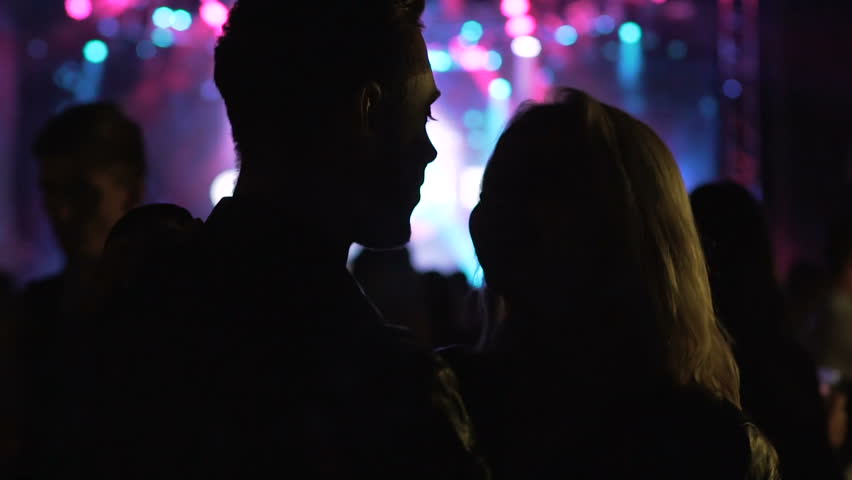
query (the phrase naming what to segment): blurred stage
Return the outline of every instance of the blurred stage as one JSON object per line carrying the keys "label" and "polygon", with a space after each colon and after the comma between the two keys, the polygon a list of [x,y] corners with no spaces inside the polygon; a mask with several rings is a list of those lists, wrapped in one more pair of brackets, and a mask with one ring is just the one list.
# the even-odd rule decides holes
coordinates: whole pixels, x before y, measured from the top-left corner
{"label": "blurred stage", "polygon": [[[675,153],[689,189],[719,176],[727,154],[723,149],[725,102],[732,102],[749,93],[748,83],[719,59],[731,58],[735,64],[744,56],[742,37],[725,38],[720,5],[708,0],[430,0],[424,20],[430,59],[443,95],[432,112],[438,121],[427,126],[440,155],[428,168],[421,203],[413,214],[412,258],[419,269],[462,270],[474,283],[478,281],[477,265],[467,230],[468,215],[477,198],[482,169],[500,132],[518,105],[528,99],[543,100],[552,86],[563,85],[581,88],[636,115],[657,129]],[[145,128],[150,160],[148,201],[179,203],[204,219],[216,200],[229,193],[235,178],[235,158],[224,108],[212,80],[213,48],[230,4],[212,0],[31,0],[0,8],[0,95],[18,100],[0,106],[0,191],[5,196],[0,204],[0,266],[23,281],[57,270],[62,261],[40,208],[29,144],[37,128],[53,113],[71,103],[99,99],[117,99]],[[746,169],[747,180],[757,185],[757,174]],[[297,18],[281,18],[282,28]],[[309,37],[298,48],[311,49]],[[730,17],[741,25],[744,17]]]}

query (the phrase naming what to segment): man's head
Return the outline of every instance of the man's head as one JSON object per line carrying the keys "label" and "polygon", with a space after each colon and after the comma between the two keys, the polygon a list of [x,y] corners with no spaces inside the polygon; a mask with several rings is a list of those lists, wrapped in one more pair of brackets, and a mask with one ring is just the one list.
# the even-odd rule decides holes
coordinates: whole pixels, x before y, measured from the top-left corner
{"label": "man's head", "polygon": [[331,0],[324,2],[283,2],[263,0],[239,0],[235,6],[216,51],[215,79],[225,101],[241,163],[241,177],[236,191],[263,190],[268,198],[281,198],[283,191],[287,202],[303,198],[304,212],[334,223],[344,239],[373,247],[389,247],[405,243],[410,235],[409,217],[418,200],[426,164],[437,156],[424,126],[430,114],[430,106],[438,97],[419,23],[425,0]]}
{"label": "man's head", "polygon": [[100,254],[107,235],[115,222],[140,201],[143,195],[146,165],[144,142],[141,129],[116,106],[109,103],[97,103],[71,107],[49,120],[38,134],[33,146],[33,152],[39,163],[39,180],[45,206],[53,228],[66,255],[71,259],[96,257]]}

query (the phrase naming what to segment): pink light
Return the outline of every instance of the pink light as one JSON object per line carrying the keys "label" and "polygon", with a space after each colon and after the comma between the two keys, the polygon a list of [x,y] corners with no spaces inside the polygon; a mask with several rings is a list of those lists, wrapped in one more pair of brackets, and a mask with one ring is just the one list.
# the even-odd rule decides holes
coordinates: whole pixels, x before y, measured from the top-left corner
{"label": "pink light", "polygon": [[459,55],[458,62],[465,71],[477,71],[485,69],[488,63],[488,52],[483,46],[475,45],[477,46],[466,47]]}
{"label": "pink light", "polygon": [[92,13],[93,8],[92,5],[91,0],[65,0],[65,8],[69,17],[76,20],[83,20],[89,17]]}
{"label": "pink light", "polygon": [[527,14],[530,10],[530,5],[529,0],[502,0],[501,5],[501,11],[504,16],[511,18]]}
{"label": "pink light", "polygon": [[658,4],[662,4],[666,3],[667,0],[651,0],[652,2],[653,3]]}
{"label": "pink light", "polygon": [[513,38],[521,36],[532,35],[536,29],[536,21],[532,16],[527,15],[513,17],[508,19],[505,25],[505,30],[508,35]]}
{"label": "pink light", "polygon": [[217,0],[205,0],[200,9],[200,15],[203,21],[211,27],[215,29],[219,30],[224,26],[228,19],[229,12],[227,7]]}

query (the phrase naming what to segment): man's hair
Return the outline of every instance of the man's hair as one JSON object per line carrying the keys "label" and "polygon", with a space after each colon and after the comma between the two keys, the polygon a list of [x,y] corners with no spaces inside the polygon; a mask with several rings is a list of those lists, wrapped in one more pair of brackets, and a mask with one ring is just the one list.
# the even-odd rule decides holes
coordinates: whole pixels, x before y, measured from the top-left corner
{"label": "man's hair", "polygon": [[323,120],[369,81],[377,81],[386,93],[403,83],[414,62],[410,43],[404,36],[407,30],[423,28],[420,20],[426,0],[338,0],[314,1],[239,0],[231,11],[215,53],[215,80],[225,102],[238,151],[242,157],[262,143],[285,136],[304,138],[304,134],[319,133],[328,123]]}
{"label": "man's hair", "polygon": [[39,160],[73,162],[77,168],[87,172],[111,172],[126,186],[144,179],[146,168],[144,139],[141,128],[116,105],[109,102],[100,102],[70,107],[50,119],[37,135],[32,147],[33,153]]}

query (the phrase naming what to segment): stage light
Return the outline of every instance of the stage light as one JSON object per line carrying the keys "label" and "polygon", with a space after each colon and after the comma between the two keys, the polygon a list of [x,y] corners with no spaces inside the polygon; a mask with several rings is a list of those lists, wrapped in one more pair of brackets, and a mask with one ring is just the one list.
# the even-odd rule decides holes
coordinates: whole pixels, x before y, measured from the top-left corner
{"label": "stage light", "polygon": [[493,71],[499,70],[502,65],[503,60],[499,52],[492,50],[488,51],[486,64],[485,66],[486,70]]}
{"label": "stage light", "polygon": [[496,78],[490,82],[489,87],[489,93],[491,97],[497,100],[505,100],[511,97],[512,92],[512,88],[511,83],[507,80],[503,78]]}
{"label": "stage light", "polygon": [[723,92],[727,97],[732,99],[736,99],[740,97],[743,91],[742,84],[738,80],[734,79],[729,79],[724,82],[723,87]]}
{"label": "stage light", "polygon": [[555,38],[560,45],[569,46],[574,45],[577,41],[579,36],[577,30],[573,26],[569,25],[563,25],[556,29],[555,34]]}
{"label": "stage light", "polygon": [[488,52],[482,46],[472,46],[464,49],[459,55],[458,60],[463,69],[467,71],[477,71],[485,69],[488,62]]}
{"label": "stage light", "polygon": [[227,7],[217,0],[205,0],[201,7],[199,12],[203,21],[211,27],[217,29],[221,29],[227,21],[229,12]]}
{"label": "stage light", "polygon": [[169,30],[160,28],[157,28],[152,31],[151,35],[151,39],[154,45],[161,48],[167,48],[172,46],[174,42],[174,37],[173,33]]}
{"label": "stage light", "polygon": [[485,121],[485,116],[483,112],[475,109],[472,109],[465,112],[463,116],[463,122],[466,127],[470,129],[480,128],[484,125]]}
{"label": "stage light", "polygon": [[120,24],[117,19],[112,17],[108,17],[103,19],[98,22],[98,29],[99,33],[105,37],[110,38],[114,37],[120,30]]}
{"label": "stage light", "polygon": [[239,173],[238,169],[227,169],[216,176],[211,184],[210,191],[210,200],[214,206],[218,204],[220,200],[226,197],[232,196]]}
{"label": "stage light", "polygon": [[527,14],[530,10],[530,5],[529,0],[502,0],[501,5],[501,11],[503,15],[510,18]]}
{"label": "stage light", "polygon": [[686,44],[682,41],[678,40],[674,40],[669,43],[667,48],[667,52],[669,56],[673,59],[677,60],[681,60],[686,57],[688,52],[688,48]]}
{"label": "stage light", "polygon": [[469,43],[474,44],[478,42],[481,38],[484,32],[482,25],[479,22],[471,20],[466,22],[462,25],[461,32],[461,37]]}
{"label": "stage light", "polygon": [[65,9],[68,16],[73,19],[78,20],[83,20],[89,17],[92,13],[93,9],[91,0],[65,0]]}
{"label": "stage light", "polygon": [[84,46],[83,53],[85,59],[90,63],[97,64],[104,62],[108,58],[109,52],[108,46],[102,40],[91,40]]}
{"label": "stage light", "polygon": [[446,72],[450,70],[452,66],[452,59],[448,52],[441,50],[428,50],[428,57],[432,70],[436,72]]}
{"label": "stage light", "polygon": [[520,57],[529,58],[537,57],[541,53],[542,47],[540,42],[536,37],[530,36],[521,36],[514,39],[511,43],[511,49],[514,54]]}
{"label": "stage light", "polygon": [[608,15],[601,15],[594,20],[594,28],[597,33],[602,35],[606,35],[612,33],[615,29],[616,24],[614,19]]}
{"label": "stage light", "polygon": [[174,20],[172,26],[175,30],[180,31],[186,31],[192,26],[193,20],[192,16],[189,12],[185,10],[181,9],[174,11]]}
{"label": "stage light", "polygon": [[513,17],[508,19],[505,25],[505,30],[508,35],[513,38],[528,35],[532,35],[536,29],[536,21],[532,16],[526,15]]}
{"label": "stage light", "polygon": [[143,40],[137,44],[136,49],[137,56],[141,59],[146,60],[154,57],[157,53],[157,49],[151,41],[147,40]]}
{"label": "stage light", "polygon": [[622,42],[628,44],[633,44],[637,43],[641,41],[643,33],[641,27],[637,23],[633,22],[624,22],[619,29],[619,37]]}
{"label": "stage light", "polygon": [[473,209],[479,201],[480,196],[482,179],[484,172],[484,166],[468,166],[460,173],[459,182],[459,199],[461,206],[469,210]]}
{"label": "stage light", "polygon": [[152,17],[153,24],[157,27],[162,29],[166,29],[170,28],[174,25],[175,19],[175,15],[174,11],[170,7],[163,6],[154,10]]}

